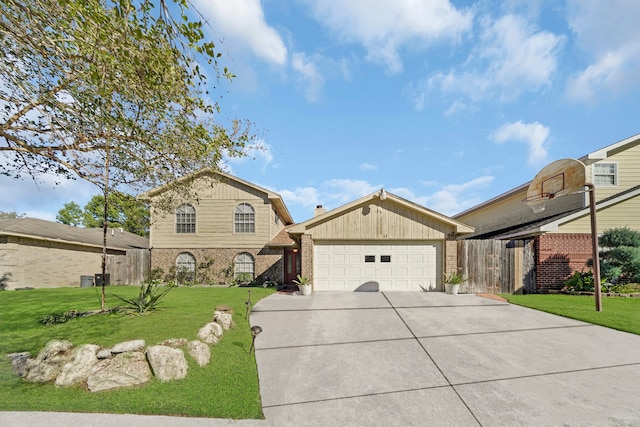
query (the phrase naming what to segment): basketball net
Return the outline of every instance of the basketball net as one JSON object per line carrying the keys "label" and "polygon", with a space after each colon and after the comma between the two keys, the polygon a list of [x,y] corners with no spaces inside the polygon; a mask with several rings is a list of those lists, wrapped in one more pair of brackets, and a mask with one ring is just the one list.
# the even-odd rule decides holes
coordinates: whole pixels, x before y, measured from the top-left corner
{"label": "basketball net", "polygon": [[546,203],[551,198],[547,195],[536,195],[536,196],[524,198],[523,202],[525,203],[531,208],[534,213],[540,213],[544,211],[546,207]]}

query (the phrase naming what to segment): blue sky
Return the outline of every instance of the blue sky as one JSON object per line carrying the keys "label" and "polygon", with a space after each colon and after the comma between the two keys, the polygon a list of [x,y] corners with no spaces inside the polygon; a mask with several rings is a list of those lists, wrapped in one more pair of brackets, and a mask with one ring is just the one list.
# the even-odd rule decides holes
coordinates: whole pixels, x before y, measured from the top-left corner
{"label": "blue sky", "polygon": [[[192,0],[211,27],[210,35],[223,55],[222,63],[238,76],[231,84],[221,84],[213,93],[220,97],[221,121],[238,118],[251,120],[258,147],[247,159],[225,163],[230,173],[280,193],[297,223],[311,217],[316,204],[331,209],[384,187],[386,190],[444,214],[453,215],[532,179],[544,165],[561,158],[576,158],[640,132],[640,2],[633,0],[545,1],[345,0]],[[96,191],[88,184],[71,181],[55,186],[53,177],[38,184],[0,177],[0,209],[51,220],[64,203],[73,200],[83,206]]]}

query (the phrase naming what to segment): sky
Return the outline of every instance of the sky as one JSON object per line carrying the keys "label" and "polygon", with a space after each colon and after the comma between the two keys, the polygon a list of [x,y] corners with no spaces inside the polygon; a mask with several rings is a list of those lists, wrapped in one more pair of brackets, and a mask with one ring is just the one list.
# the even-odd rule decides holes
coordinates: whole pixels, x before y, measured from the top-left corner
{"label": "sky", "polygon": [[[640,132],[640,3],[636,0],[464,0],[192,0],[222,56],[220,63],[237,76],[231,83],[216,82],[215,97],[221,108],[220,123],[237,118],[251,121],[255,140],[247,158],[227,161],[222,166],[227,172],[281,194],[296,223],[311,218],[316,204],[332,209],[381,189],[451,217],[530,180],[548,163],[563,158],[577,158]],[[98,191],[89,184],[46,177],[39,183],[0,177],[0,209],[52,221],[64,203],[73,201],[82,206]]]}

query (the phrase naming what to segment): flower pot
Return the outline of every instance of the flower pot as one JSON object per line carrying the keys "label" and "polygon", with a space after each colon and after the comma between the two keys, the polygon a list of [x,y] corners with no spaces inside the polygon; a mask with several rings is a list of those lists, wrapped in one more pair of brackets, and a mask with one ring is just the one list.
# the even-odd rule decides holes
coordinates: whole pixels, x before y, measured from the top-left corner
{"label": "flower pot", "polygon": [[457,295],[459,291],[460,285],[461,284],[451,284],[451,291],[450,293],[454,295]]}
{"label": "flower pot", "polygon": [[445,291],[447,294],[451,294],[452,293],[451,289],[452,285],[453,284],[447,283],[444,284],[445,290]]}
{"label": "flower pot", "polygon": [[301,295],[306,296],[310,295],[311,293],[311,285],[298,285]]}

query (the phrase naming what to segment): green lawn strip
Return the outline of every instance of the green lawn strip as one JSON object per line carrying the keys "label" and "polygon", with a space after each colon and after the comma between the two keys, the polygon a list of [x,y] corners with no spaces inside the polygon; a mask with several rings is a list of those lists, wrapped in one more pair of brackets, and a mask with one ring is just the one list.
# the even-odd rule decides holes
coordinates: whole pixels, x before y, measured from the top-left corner
{"label": "green lawn strip", "polygon": [[602,297],[602,312],[596,312],[594,296],[584,296],[557,294],[505,295],[501,295],[511,303],[558,315],[640,335],[640,298],[618,297]]}
{"label": "green lawn strip", "polygon": [[[248,353],[251,343],[249,324],[245,317],[248,288],[179,288],[172,289],[156,311],[142,316],[131,316],[120,314],[103,314],[70,320],[62,325],[42,326],[38,321],[39,316],[70,310],[90,311],[100,308],[99,291],[93,288],[66,288],[0,292],[0,410],[27,411],[53,411],[152,414],[242,419],[263,417],[254,355]],[[80,387],[57,388],[52,384],[31,384],[25,382],[14,374],[9,360],[3,355],[14,352],[28,351],[35,355],[52,339],[66,339],[77,345],[91,343],[106,347],[125,340],[142,339],[149,345],[171,338],[197,339],[196,335],[199,328],[212,319],[216,305],[227,305],[232,307],[237,328],[227,331],[219,344],[211,346],[211,364],[200,368],[188,355],[189,371],[186,379],[163,383],[154,379],[148,385],[132,388],[92,393]],[[107,286],[107,308],[123,304],[114,294],[129,298],[137,296],[138,287]],[[272,289],[253,288],[251,298],[252,304],[273,293]]]}

